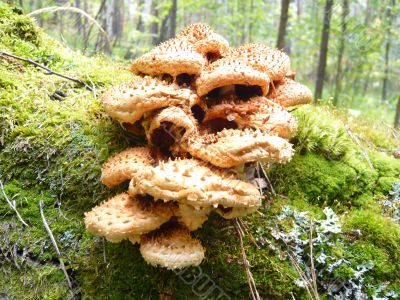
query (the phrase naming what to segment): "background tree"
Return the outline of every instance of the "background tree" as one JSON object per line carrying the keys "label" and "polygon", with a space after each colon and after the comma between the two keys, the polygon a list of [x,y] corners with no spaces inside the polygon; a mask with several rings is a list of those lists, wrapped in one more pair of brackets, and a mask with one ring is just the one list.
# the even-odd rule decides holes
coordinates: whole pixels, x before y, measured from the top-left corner
{"label": "background tree", "polygon": [[283,49],[285,46],[285,39],[287,26],[288,20],[288,15],[290,0],[282,0],[281,3],[281,9],[279,27],[277,46],[278,49]]}

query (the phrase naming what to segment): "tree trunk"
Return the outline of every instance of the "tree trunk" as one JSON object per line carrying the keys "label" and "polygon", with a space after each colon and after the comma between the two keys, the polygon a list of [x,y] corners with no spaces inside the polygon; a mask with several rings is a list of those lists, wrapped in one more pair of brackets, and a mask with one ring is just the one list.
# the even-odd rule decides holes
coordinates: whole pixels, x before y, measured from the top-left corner
{"label": "tree trunk", "polygon": [[176,33],[176,27],[177,9],[177,0],[173,0],[172,2],[172,6],[170,16],[170,34],[169,38],[174,37]]}
{"label": "tree trunk", "polygon": [[386,12],[386,16],[388,21],[386,36],[385,55],[384,74],[382,88],[382,95],[381,102],[383,102],[387,100],[388,85],[389,69],[389,61],[390,57],[389,57],[391,45],[391,29],[393,16],[393,12],[395,5],[395,0],[391,0],[391,5],[388,5]]}
{"label": "tree trunk", "polygon": [[114,38],[114,45],[115,45],[119,42],[122,37],[123,33],[124,21],[124,0],[114,0],[113,14],[112,23],[112,35]]}
{"label": "tree trunk", "polygon": [[155,19],[151,22],[150,31],[150,32],[152,36],[152,45],[157,45],[159,41],[158,36],[158,15],[158,11],[157,4],[155,0],[153,0],[151,3],[151,16]]}
{"label": "tree trunk", "polygon": [[332,13],[333,0],[326,0],[324,12],[324,17],[320,50],[319,60],[317,72],[316,88],[315,93],[315,99],[317,100],[322,98],[323,87],[325,75],[327,58],[330,27],[330,21]]}
{"label": "tree trunk", "polygon": [[394,127],[397,128],[400,126],[400,95],[398,98],[395,117],[394,123]]}
{"label": "tree trunk", "polygon": [[347,18],[349,11],[349,4],[348,0],[343,0],[343,6],[341,26],[341,32],[340,43],[338,51],[337,69],[336,73],[335,84],[335,91],[333,103],[336,107],[338,104],[338,99],[341,92],[342,81],[343,71],[343,56],[345,48],[346,31],[347,23]]}
{"label": "tree trunk", "polygon": [[282,0],[281,3],[281,12],[280,17],[279,30],[277,42],[277,48],[282,50],[285,46],[285,39],[287,26],[288,20],[288,12],[289,8],[290,0]]}

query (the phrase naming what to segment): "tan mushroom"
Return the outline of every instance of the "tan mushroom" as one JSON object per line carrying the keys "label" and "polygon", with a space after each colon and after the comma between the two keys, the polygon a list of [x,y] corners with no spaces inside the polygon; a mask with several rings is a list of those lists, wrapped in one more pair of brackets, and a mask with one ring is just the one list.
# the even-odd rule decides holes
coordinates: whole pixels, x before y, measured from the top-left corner
{"label": "tan mushroom", "polygon": [[289,57],[282,51],[277,49],[270,48],[260,44],[248,44],[231,50],[229,55],[234,58],[239,58],[246,61],[250,65],[257,70],[268,74],[271,81],[275,81],[283,79],[287,73],[291,72],[290,61]]}
{"label": "tan mushroom", "polygon": [[208,62],[212,62],[220,58],[228,52],[229,45],[227,41],[220,35],[214,32],[209,25],[201,23],[196,23],[188,26],[181,30],[177,37],[179,39],[183,39],[188,41],[194,45],[194,48],[206,58]]}
{"label": "tan mushroom", "polygon": [[271,90],[267,97],[273,101],[284,107],[288,107],[297,105],[310,103],[312,101],[313,97],[311,90],[306,86],[299,83],[289,78],[285,78],[278,82],[274,83],[276,89],[271,89]]}
{"label": "tan mushroom", "polygon": [[154,202],[148,199],[141,199],[137,197],[131,197],[125,193],[121,193],[111,198],[107,201],[95,207],[89,212],[85,213],[85,225],[88,232],[94,235],[103,236],[109,241],[114,242],[119,242],[124,239],[129,239],[133,242],[137,241],[139,235],[156,229],[169,220],[173,215],[176,208],[173,203]]}
{"label": "tan mushroom", "polygon": [[185,225],[189,230],[189,231],[193,231],[201,227],[207,219],[209,214],[213,208],[212,206],[197,207],[191,206],[193,205],[183,203],[179,203],[178,211],[177,209],[176,214],[177,218],[178,216],[178,221]]}
{"label": "tan mushroom", "polygon": [[248,128],[258,129],[271,135],[277,135],[284,138],[290,138],[294,134],[296,127],[296,121],[291,115],[279,105],[271,101],[264,97],[256,97],[246,101],[238,103],[233,102],[229,102],[216,105],[206,110],[203,122],[204,125],[210,127],[211,131],[214,132],[220,131],[223,127],[243,129]]}
{"label": "tan mushroom", "polygon": [[162,150],[168,150],[172,144],[181,142],[180,141],[197,132],[197,122],[188,108],[172,106],[172,107],[165,108],[152,115],[148,116],[143,123],[147,139],[150,145],[156,146]]}
{"label": "tan mushroom", "polygon": [[259,130],[253,130],[247,129],[243,130],[235,129],[225,129],[216,133],[202,133],[197,136],[191,136],[187,142],[175,145],[174,152],[188,152],[194,157],[210,163],[215,166],[223,168],[231,168],[245,163],[258,161],[263,162],[284,163],[289,162],[293,154],[292,145],[284,139],[277,136],[272,136]]}
{"label": "tan mushroom", "polygon": [[194,207],[202,207],[223,205],[225,207],[259,207],[261,203],[259,190],[253,185],[247,182],[240,180],[226,172],[210,166],[198,160],[192,159],[177,159],[159,163],[156,167],[146,169],[141,172],[135,173],[129,187],[129,194],[134,195],[142,195],[147,194],[157,199],[162,199],[165,201],[176,201],[180,203],[188,204]]}
{"label": "tan mushroom", "polygon": [[137,59],[133,61],[131,69],[134,73],[140,74],[155,75],[168,74],[174,77],[176,77],[181,74],[198,75],[200,74],[206,62],[205,58],[201,54],[197,52],[195,46],[190,41],[183,39],[173,38],[161,44],[149,52]]}
{"label": "tan mushroom", "polygon": [[102,168],[101,182],[110,188],[122,183],[123,182],[131,179],[133,174],[140,170],[152,165],[154,162],[152,159],[149,148],[145,147],[137,147],[135,148],[130,148],[111,157],[107,161]]}
{"label": "tan mushroom", "polygon": [[148,77],[146,77],[141,80],[134,80],[115,86],[103,95],[102,100],[105,110],[109,115],[125,126],[128,124],[132,125],[139,120],[146,114],[150,113],[154,110],[169,106],[181,105],[191,107],[200,101],[196,94],[189,88],[182,88],[175,84],[170,84],[164,81]]}
{"label": "tan mushroom", "polygon": [[207,67],[196,80],[197,96],[204,96],[208,94],[208,97],[218,99],[230,94],[232,92],[238,95],[239,98],[249,98],[253,96],[267,95],[270,82],[270,79],[267,73],[259,71],[253,68],[245,61],[239,58],[225,57],[214,62]]}
{"label": "tan mushroom", "polygon": [[141,236],[141,240],[140,251],[145,261],[154,266],[161,266],[170,269],[177,269],[192,266],[196,266],[200,264],[204,257],[204,249],[198,240],[191,237],[188,228],[173,224],[168,227],[160,229],[150,233]]}

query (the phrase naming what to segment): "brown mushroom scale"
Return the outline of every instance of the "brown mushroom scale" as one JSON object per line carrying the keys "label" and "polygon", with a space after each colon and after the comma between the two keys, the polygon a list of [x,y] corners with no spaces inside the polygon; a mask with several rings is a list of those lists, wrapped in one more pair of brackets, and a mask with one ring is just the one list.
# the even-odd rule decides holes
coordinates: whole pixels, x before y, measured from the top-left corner
{"label": "brown mushroom scale", "polygon": [[310,102],[312,97],[309,88],[295,82],[288,55],[279,50],[256,44],[245,45],[238,48],[229,48],[228,42],[207,25],[199,23],[187,26],[175,37],[161,44],[132,63],[132,70],[137,76],[132,80],[113,87],[103,95],[102,100],[106,113],[120,123],[123,129],[138,134],[144,134],[149,145],[145,147],[133,147],[111,156],[102,168],[101,182],[111,189],[129,180],[128,193],[120,193],[95,207],[85,214],[85,227],[91,234],[105,237],[109,242],[119,242],[125,239],[140,244],[140,253],[149,264],[174,269],[200,265],[206,252],[199,241],[189,233],[200,228],[212,212],[227,220],[255,212],[261,205],[262,196],[258,187],[245,179],[244,166],[258,162],[276,164],[289,162],[293,154],[292,146],[289,142],[296,128],[296,121],[285,108]]}

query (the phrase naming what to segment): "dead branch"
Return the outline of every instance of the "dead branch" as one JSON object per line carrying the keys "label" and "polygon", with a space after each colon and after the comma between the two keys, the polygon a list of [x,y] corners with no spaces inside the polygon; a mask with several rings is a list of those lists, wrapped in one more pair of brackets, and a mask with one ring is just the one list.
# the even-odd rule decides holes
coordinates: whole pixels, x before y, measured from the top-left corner
{"label": "dead branch", "polygon": [[16,214],[18,218],[24,226],[29,227],[27,223],[23,220],[16,207],[11,201],[6,194],[4,188],[3,183],[0,179],[0,188],[4,197],[11,208]]}
{"label": "dead branch", "polygon": [[11,57],[19,60],[27,62],[33,65],[46,71],[48,71],[44,74],[49,75],[55,75],[74,82],[79,84],[87,88],[88,90],[93,91],[92,87],[91,87],[80,79],[73,78],[54,71],[54,70],[51,69],[28,58],[19,57],[19,56],[2,51],[0,51],[0,55]]}
{"label": "dead branch", "polygon": [[57,253],[60,264],[60,267],[64,273],[65,276],[68,283],[69,288],[72,289],[72,285],[68,274],[65,268],[65,267],[62,257],[61,259],[61,254],[58,247],[57,243],[51,230],[48,224],[44,215],[43,208],[44,204],[42,200],[40,200],[39,203],[40,212],[43,224]]}
{"label": "dead branch", "polygon": [[309,239],[310,257],[310,261],[311,273],[313,285],[314,295],[317,300],[319,300],[319,296],[317,286],[317,279],[314,265],[313,252],[313,235],[312,237],[313,229],[313,223],[314,222],[310,221],[310,234]]}
{"label": "dead branch", "polygon": [[246,253],[244,248],[243,239],[244,234],[243,230],[240,225],[240,224],[236,218],[235,222],[236,228],[239,236],[240,244],[242,255],[243,263],[248,283],[252,297],[253,300],[261,300],[261,299],[257,290],[256,285],[254,279],[250,270],[250,264],[248,260],[247,259]]}

